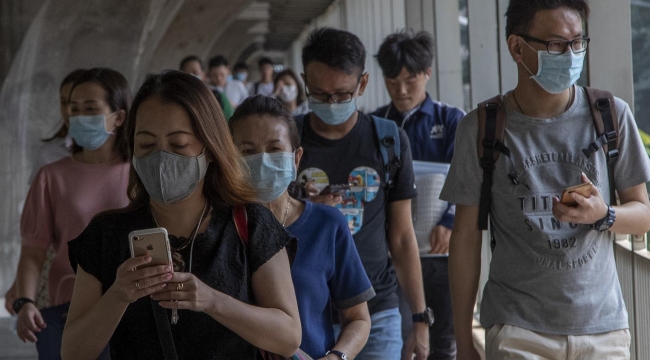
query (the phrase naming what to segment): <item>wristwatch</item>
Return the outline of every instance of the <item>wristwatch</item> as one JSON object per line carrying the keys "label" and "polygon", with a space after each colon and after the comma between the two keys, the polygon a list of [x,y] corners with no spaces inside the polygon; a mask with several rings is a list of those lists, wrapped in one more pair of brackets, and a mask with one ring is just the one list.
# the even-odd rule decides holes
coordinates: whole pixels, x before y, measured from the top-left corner
{"label": "wristwatch", "polygon": [[21,298],[17,298],[14,302],[13,301],[12,308],[16,314],[19,313],[19,312],[24,305],[28,303],[34,303],[34,301],[28,298],[22,297]]}
{"label": "wristwatch", "polygon": [[605,217],[597,221],[593,224],[590,225],[591,228],[600,232],[603,232],[610,229],[614,223],[616,219],[616,215],[613,207],[609,205],[608,206],[608,211]]}
{"label": "wristwatch", "polygon": [[342,359],[340,360],[348,360],[348,358],[346,354],[336,350],[330,350],[325,353],[325,355],[331,354],[329,353],[336,355]]}
{"label": "wristwatch", "polygon": [[432,326],[434,322],[434,317],[433,312],[431,308],[427,307],[422,313],[414,314],[412,316],[412,320],[414,323],[417,322],[422,322],[426,324],[428,325],[426,326]]}

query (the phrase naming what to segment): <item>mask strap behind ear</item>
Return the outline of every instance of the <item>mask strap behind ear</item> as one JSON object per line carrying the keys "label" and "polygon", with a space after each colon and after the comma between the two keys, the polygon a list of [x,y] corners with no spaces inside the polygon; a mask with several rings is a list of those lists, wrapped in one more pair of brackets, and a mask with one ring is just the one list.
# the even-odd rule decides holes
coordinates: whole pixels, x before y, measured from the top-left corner
{"label": "mask strap behind ear", "polygon": [[524,42],[524,44],[530,48],[530,49],[538,54],[538,73],[534,74],[526,65],[523,61],[519,61],[529,73],[531,75],[530,78],[532,78],[538,75],[539,75],[539,71],[541,68],[541,56],[539,51],[534,49],[527,41],[520,36],[517,36],[520,40]]}

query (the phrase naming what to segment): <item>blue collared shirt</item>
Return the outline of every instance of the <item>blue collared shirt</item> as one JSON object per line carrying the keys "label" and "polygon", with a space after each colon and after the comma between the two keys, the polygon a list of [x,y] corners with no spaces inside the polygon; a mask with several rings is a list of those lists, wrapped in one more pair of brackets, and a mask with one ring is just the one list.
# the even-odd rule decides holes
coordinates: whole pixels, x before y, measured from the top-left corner
{"label": "blue collared shirt", "polygon": [[[458,108],[435,101],[426,93],[426,98],[414,112],[405,116],[399,112],[392,103],[377,109],[373,115],[393,120],[405,131],[409,139],[413,160],[427,161],[432,162],[450,163],[453,157],[455,134],[458,123],[465,116],[465,112]],[[452,229],[454,220],[455,206],[451,203],[448,209],[438,224]]]}

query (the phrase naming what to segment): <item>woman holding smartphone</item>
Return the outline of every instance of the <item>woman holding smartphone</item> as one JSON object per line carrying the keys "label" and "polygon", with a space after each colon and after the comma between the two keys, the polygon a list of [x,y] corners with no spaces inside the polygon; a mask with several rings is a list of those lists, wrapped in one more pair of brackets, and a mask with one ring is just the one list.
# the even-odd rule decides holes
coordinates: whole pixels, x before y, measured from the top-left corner
{"label": "woman holding smartphone", "polygon": [[[128,178],[130,153],[123,137],[123,126],[131,101],[131,93],[126,79],[118,72],[103,67],[86,71],[78,77],[69,93],[70,105],[70,116],[69,135],[74,139],[73,154],[40,169],[32,182],[25,204],[21,220],[22,245],[16,280],[17,299],[13,302],[13,309],[18,313],[17,332],[20,339],[36,343],[40,359],[59,359],[63,325],[74,287],[74,273],[69,265],[67,242],[80,234],[96,213],[128,205],[126,193]],[[51,245],[57,252],[49,271],[49,295],[50,307],[39,310],[33,303],[47,250]]]}
{"label": "woman holding smartphone", "polygon": [[[131,202],[127,208],[97,216],[77,239],[70,242],[70,259],[78,275],[64,335],[62,354],[65,359],[89,359],[97,356],[109,341],[113,359],[163,359],[161,336],[170,340],[179,359],[256,359],[257,348],[290,357],[300,344],[300,321],[285,247],[293,241],[267,208],[256,204],[256,191],[248,184],[242,158],[232,143],[224,117],[214,96],[201,81],[190,75],[175,71],[169,71],[148,78],[137,93],[126,127],[129,146],[135,150],[128,191]],[[162,227],[168,231],[176,271],[169,265],[147,266],[153,259],[148,256],[130,257],[128,235],[131,231]],[[247,216],[248,242],[242,241],[233,220],[233,211],[243,206]]]}
{"label": "woman holding smartphone", "polygon": [[[298,238],[299,246],[292,268],[292,277],[296,291],[302,325],[302,341],[300,348],[312,357],[336,360],[354,358],[366,343],[370,329],[370,318],[366,302],[375,294],[361,262],[346,221],[338,209],[332,207],[291,198],[287,189],[295,179],[302,152],[297,128],[290,112],[276,99],[260,95],[246,99],[238,108],[229,123],[235,144],[245,159],[250,169],[252,181],[263,203],[267,203],[279,222],[293,235]],[[333,331],[331,303],[336,306],[341,318],[341,334],[337,337]]]}

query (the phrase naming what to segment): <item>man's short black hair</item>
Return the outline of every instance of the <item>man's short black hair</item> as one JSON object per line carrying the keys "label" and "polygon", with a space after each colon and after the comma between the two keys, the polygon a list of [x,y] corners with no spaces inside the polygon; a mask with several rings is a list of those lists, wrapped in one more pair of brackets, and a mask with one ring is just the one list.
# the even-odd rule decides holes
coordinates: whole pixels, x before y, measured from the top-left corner
{"label": "man's short black hair", "polygon": [[228,67],[228,62],[226,58],[222,55],[217,55],[209,60],[208,67],[210,69],[221,66],[224,66]]}
{"label": "man's short black hair", "polygon": [[423,30],[414,35],[412,30],[405,30],[388,35],[381,45],[376,56],[385,78],[393,78],[397,77],[404,67],[412,75],[416,75],[424,72],[431,67],[434,55],[433,48],[433,40],[431,35]]}
{"label": "man's short black hair", "polygon": [[247,72],[249,71],[248,65],[244,62],[239,62],[234,65],[233,70],[235,72],[243,70]]}
{"label": "man's short black hair", "polygon": [[579,12],[584,21],[589,17],[590,9],[586,0],[510,0],[508,8],[506,12],[506,40],[510,35],[523,34],[528,34],[534,17],[538,11],[547,10],[553,10],[562,7],[567,7]]}
{"label": "man's short black hair", "polygon": [[200,58],[194,55],[190,55],[182,59],[179,66],[179,69],[181,72],[187,63],[195,61],[199,63],[200,66],[203,70],[203,64]]}
{"label": "man's short black hair", "polygon": [[260,67],[260,68],[264,65],[274,65],[273,61],[269,58],[267,57],[263,57],[258,60],[258,67]]}
{"label": "man's short black hair", "polygon": [[327,65],[341,70],[349,74],[351,74],[356,71],[363,73],[365,67],[366,51],[360,39],[352,33],[345,31],[327,27],[315,29],[311,32],[302,50],[302,57],[303,67],[306,68],[308,64],[314,61],[321,62]]}

